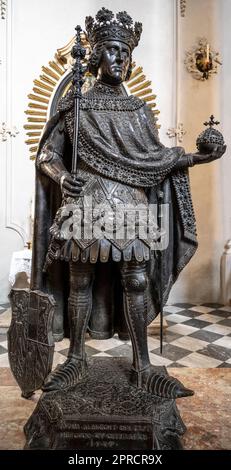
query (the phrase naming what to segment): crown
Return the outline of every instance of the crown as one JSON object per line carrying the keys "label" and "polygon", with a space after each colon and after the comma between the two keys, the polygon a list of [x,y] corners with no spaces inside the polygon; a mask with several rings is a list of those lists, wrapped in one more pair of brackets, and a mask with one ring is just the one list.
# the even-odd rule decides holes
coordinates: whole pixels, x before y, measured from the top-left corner
{"label": "crown", "polygon": [[93,17],[89,16],[86,17],[85,23],[87,38],[92,48],[97,44],[102,43],[106,41],[113,40],[118,40],[123,42],[129,46],[132,51],[137,45],[138,45],[142,31],[142,24],[136,21],[133,28],[133,19],[125,12],[120,12],[115,15],[114,16],[113,12],[103,7],[96,15],[95,21]]}

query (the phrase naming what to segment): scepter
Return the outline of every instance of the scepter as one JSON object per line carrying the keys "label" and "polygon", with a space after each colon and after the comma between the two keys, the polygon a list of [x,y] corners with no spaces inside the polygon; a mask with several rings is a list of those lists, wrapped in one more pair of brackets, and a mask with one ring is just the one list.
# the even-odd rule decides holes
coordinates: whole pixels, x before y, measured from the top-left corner
{"label": "scepter", "polygon": [[[72,79],[73,90],[74,100],[74,130],[73,141],[72,162],[72,166],[71,173],[74,179],[77,175],[78,153],[78,139],[79,135],[80,115],[80,103],[82,96],[81,88],[84,82],[83,78],[84,72],[82,62],[84,58],[86,53],[85,48],[81,44],[81,38],[80,34],[82,30],[81,26],[77,25],[75,29],[76,31],[76,41],[71,51],[71,55],[75,60],[72,69],[73,76]],[[62,204],[56,213],[55,220],[50,230],[53,236],[59,239],[61,238],[59,232],[61,228],[63,221],[66,220],[66,212],[64,217],[63,214],[63,209],[68,203],[73,202],[73,198],[65,197],[62,200]],[[54,254],[52,249],[52,245],[49,245],[48,251],[43,271],[46,271],[48,265],[52,262],[54,258]]]}
{"label": "scepter", "polygon": [[81,26],[77,25],[75,29],[76,31],[76,40],[75,44],[72,49],[71,54],[75,60],[74,64],[72,68],[73,76],[72,82],[74,90],[74,114],[75,120],[73,141],[72,164],[72,170],[71,172],[74,177],[77,175],[78,153],[78,139],[80,120],[80,103],[82,96],[82,91],[81,91],[84,81],[83,77],[84,73],[82,62],[85,56],[86,52],[85,48],[81,44],[81,37],[80,33],[82,32]]}

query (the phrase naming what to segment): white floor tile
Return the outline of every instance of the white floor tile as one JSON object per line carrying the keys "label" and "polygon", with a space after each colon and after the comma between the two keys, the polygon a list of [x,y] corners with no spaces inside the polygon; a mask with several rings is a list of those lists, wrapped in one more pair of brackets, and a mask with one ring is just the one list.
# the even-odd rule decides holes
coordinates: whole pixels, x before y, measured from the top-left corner
{"label": "white floor tile", "polygon": [[208,342],[191,337],[187,336],[184,336],[171,342],[171,344],[194,352],[204,348],[205,347],[209,344]]}
{"label": "white floor tile", "polygon": [[188,367],[203,368],[213,368],[218,366],[223,362],[216,359],[202,355],[202,354],[195,352],[193,352],[187,356],[177,361],[178,363]]}
{"label": "white floor tile", "polygon": [[176,333],[180,335],[188,335],[193,333],[199,329],[188,325],[181,324],[177,324],[169,327],[168,326],[168,331],[170,331],[174,333]]}
{"label": "white floor tile", "polygon": [[10,367],[9,364],[8,353],[3,353],[5,354],[1,354],[0,357],[0,367]]}
{"label": "white floor tile", "polygon": [[62,341],[58,342],[55,343],[55,351],[59,351],[64,350],[68,348],[69,348],[70,344],[70,342],[69,338],[64,338]]}
{"label": "white floor tile", "polygon": [[[159,348],[160,347],[160,343],[159,339],[152,338],[148,337],[148,347],[149,351],[155,349]],[[166,344],[166,342],[163,342],[163,344]]]}
{"label": "white floor tile", "polygon": [[204,306],[200,305],[194,307],[192,307],[187,310],[192,311],[206,314],[207,313],[212,312],[210,311],[214,311],[214,308]]}
{"label": "white floor tile", "polygon": [[8,328],[10,326],[11,320],[11,309],[9,308],[3,313],[1,313],[0,318],[0,327],[4,328]]}
{"label": "white floor tile", "polygon": [[110,355],[104,352],[101,352],[96,354],[92,357],[112,357]]}
{"label": "white floor tile", "polygon": [[179,307],[172,305],[166,305],[164,308],[164,312],[173,313],[177,313],[183,310],[185,310],[185,308],[183,307]]}
{"label": "white floor tile", "polygon": [[222,325],[216,324],[212,324],[207,326],[206,327],[202,329],[208,331],[209,331],[226,336],[227,335],[231,333],[231,327],[229,327]]}
{"label": "white floor tile", "polygon": [[102,352],[124,344],[126,343],[122,341],[121,340],[113,338],[109,338],[111,339],[103,340],[94,340],[96,339],[89,340],[86,344],[91,347],[96,349]]}
{"label": "white floor tile", "polygon": [[166,317],[167,323],[168,321],[176,323],[181,323],[186,321],[190,319],[191,318],[182,315],[176,314],[171,314]]}
{"label": "white floor tile", "polygon": [[54,352],[54,354],[52,368],[53,369],[59,364],[61,364],[65,362],[67,358],[63,355],[57,352]]}
{"label": "white floor tile", "polygon": [[153,353],[150,353],[149,355],[151,364],[155,366],[166,366],[170,365],[173,361],[170,360],[161,356],[159,356]]}
{"label": "white floor tile", "polygon": [[199,317],[194,317],[194,319],[198,319],[204,321],[206,321],[210,323],[216,323],[220,321],[224,320],[224,318],[220,316],[208,314],[203,314],[201,315],[197,316]]}
{"label": "white floor tile", "polygon": [[213,344],[227,348],[231,349],[231,337],[226,336],[217,340],[212,343]]}
{"label": "white floor tile", "polygon": [[229,312],[231,312],[231,306],[226,306],[219,308],[219,310]]}

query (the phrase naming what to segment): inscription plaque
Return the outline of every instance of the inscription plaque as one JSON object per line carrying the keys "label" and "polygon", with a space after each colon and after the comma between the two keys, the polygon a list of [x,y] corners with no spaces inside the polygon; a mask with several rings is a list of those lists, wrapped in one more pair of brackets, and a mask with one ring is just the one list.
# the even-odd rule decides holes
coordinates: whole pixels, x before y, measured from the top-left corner
{"label": "inscription plaque", "polygon": [[[27,438],[26,449],[72,449],[87,450],[102,449],[133,450],[156,449],[182,449],[179,438],[186,430],[173,399],[164,399],[150,394],[129,384],[130,364],[126,358],[90,358],[88,375],[76,386],[67,390],[43,393],[32,415],[26,424],[24,430]],[[168,374],[165,368],[157,367],[157,372]]]}
{"label": "inscription plaque", "polygon": [[60,427],[55,439],[55,447],[60,449],[75,448],[76,444],[79,450],[86,449],[92,450],[97,449],[128,449],[132,450],[141,449],[152,449],[156,448],[153,438],[153,424],[151,418],[134,418],[127,416],[124,423],[121,418],[109,416],[99,417],[84,416],[84,418],[80,419],[76,423],[76,419],[66,419]]}

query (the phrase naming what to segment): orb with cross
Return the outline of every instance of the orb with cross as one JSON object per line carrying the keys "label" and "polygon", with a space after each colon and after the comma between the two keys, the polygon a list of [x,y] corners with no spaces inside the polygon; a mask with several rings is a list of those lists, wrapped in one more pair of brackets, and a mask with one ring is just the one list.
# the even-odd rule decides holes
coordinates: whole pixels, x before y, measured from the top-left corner
{"label": "orb with cross", "polygon": [[198,136],[196,143],[197,148],[200,153],[205,154],[209,153],[213,151],[215,147],[224,145],[224,140],[223,136],[220,131],[219,131],[213,127],[221,123],[219,121],[215,121],[214,115],[211,115],[209,121],[204,122],[204,124],[207,128]]}

